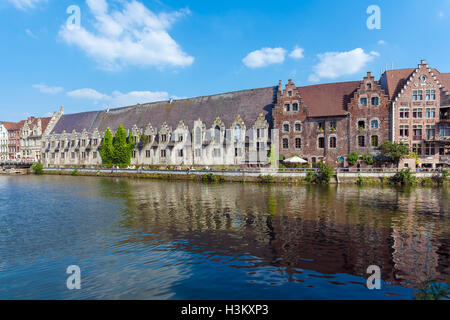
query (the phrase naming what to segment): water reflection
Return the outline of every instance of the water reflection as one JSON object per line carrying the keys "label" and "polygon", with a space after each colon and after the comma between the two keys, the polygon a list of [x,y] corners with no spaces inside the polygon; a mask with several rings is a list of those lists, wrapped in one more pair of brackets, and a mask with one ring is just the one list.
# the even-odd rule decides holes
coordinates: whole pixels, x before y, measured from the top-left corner
{"label": "water reflection", "polygon": [[[384,187],[262,185],[252,184],[208,184],[103,178],[45,176],[41,177],[0,177],[0,299],[85,299],[94,298],[116,299],[256,299],[397,298],[393,293],[410,300],[413,288],[428,276],[443,282],[450,279],[450,203],[447,189],[399,189]],[[368,290],[365,285],[368,265],[380,265],[383,280],[398,286],[384,288],[381,293]],[[82,290],[69,292],[65,287],[66,267],[72,264],[80,265],[83,276]]]}
{"label": "water reflection", "polygon": [[[204,260],[224,261],[229,267],[250,269],[270,266],[288,274],[288,281],[294,281],[295,275],[303,270],[313,270],[322,274],[348,274],[367,277],[366,270],[369,265],[378,265],[382,267],[383,280],[413,286],[428,277],[443,281],[449,279],[450,275],[448,252],[450,227],[448,193],[438,189],[399,189],[374,187],[358,188],[350,186],[324,187],[269,186],[233,184],[207,185],[174,182],[170,183],[116,180],[128,205],[122,217],[121,225],[135,230],[137,237],[123,241],[174,243],[179,250],[202,255]],[[203,259],[191,263],[202,264]],[[103,181],[107,186],[110,181]],[[272,284],[277,280],[271,279]]]}

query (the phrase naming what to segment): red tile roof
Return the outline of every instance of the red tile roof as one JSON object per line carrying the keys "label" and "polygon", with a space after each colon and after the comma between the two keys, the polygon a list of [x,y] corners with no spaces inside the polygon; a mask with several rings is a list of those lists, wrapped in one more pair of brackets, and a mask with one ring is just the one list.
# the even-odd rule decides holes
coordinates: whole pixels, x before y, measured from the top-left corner
{"label": "red tile roof", "polygon": [[12,131],[19,130],[21,129],[25,122],[25,120],[23,120],[17,123],[13,122],[3,122],[3,124],[8,131]]}
{"label": "red tile roof", "polygon": [[301,87],[297,88],[304,102],[308,109],[308,115],[312,117],[333,116],[346,115],[346,107],[355,92],[359,88],[361,81],[353,81],[351,82],[346,82],[323,84]]}
{"label": "red tile roof", "polygon": [[409,68],[410,69],[387,70],[381,77],[381,85],[388,95],[390,100],[394,99],[405,85],[409,78],[416,69],[414,68]]}

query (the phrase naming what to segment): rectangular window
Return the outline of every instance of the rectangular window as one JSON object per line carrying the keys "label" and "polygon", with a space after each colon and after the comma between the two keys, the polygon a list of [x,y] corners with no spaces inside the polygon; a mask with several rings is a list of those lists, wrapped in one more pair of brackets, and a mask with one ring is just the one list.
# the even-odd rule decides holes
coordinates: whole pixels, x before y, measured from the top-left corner
{"label": "rectangular window", "polygon": [[84,152],[82,152],[82,159],[85,159],[86,157],[86,153]]}
{"label": "rectangular window", "polygon": [[435,153],[435,149],[433,144],[429,143],[425,144],[425,155],[434,155]]}
{"label": "rectangular window", "polygon": [[133,151],[132,154],[132,158],[136,158],[136,151]]}
{"label": "rectangular window", "polygon": [[299,106],[298,103],[294,103],[293,106],[293,111],[298,111],[299,110]]}
{"label": "rectangular window", "polygon": [[81,142],[82,147],[85,147],[86,145],[86,140],[82,140],[82,144]]}
{"label": "rectangular window", "polygon": [[358,146],[361,147],[365,147],[365,137],[363,136],[358,136]]}
{"label": "rectangular window", "polygon": [[162,134],[161,137],[161,142],[166,142],[167,140],[167,135],[166,134]]}
{"label": "rectangular window", "polygon": [[337,144],[337,140],[336,137],[330,137],[330,148],[336,148]]}
{"label": "rectangular window", "polygon": [[61,159],[65,159],[65,154],[63,151],[61,154]]}
{"label": "rectangular window", "polygon": [[201,155],[201,149],[195,149],[195,157],[200,157]]}
{"label": "rectangular window", "polygon": [[413,143],[412,148],[413,153],[416,153],[418,155],[422,155],[422,144],[414,144]]}
{"label": "rectangular window", "polygon": [[97,146],[98,142],[98,139],[94,139],[93,141],[93,145],[96,146]]}
{"label": "rectangular window", "polygon": [[400,118],[409,118],[409,108],[401,108],[399,109],[400,113]]}
{"label": "rectangular window", "polygon": [[422,125],[413,125],[413,140],[422,140]]}
{"label": "rectangular window", "polygon": [[427,140],[429,140],[434,139],[435,135],[435,125],[427,125],[426,128],[426,136]]}
{"label": "rectangular window", "polygon": [[302,143],[301,138],[295,138],[295,148],[297,149],[301,149],[302,147]]}
{"label": "rectangular window", "polygon": [[371,146],[374,147],[378,147],[379,143],[378,140],[378,136],[374,135],[376,136],[372,136],[371,139]]}
{"label": "rectangular window", "polygon": [[165,158],[166,156],[166,150],[161,150],[161,158]]}
{"label": "rectangular window", "polygon": [[426,118],[435,118],[435,108],[426,108]]}
{"label": "rectangular window", "polygon": [[96,159],[97,157],[97,152],[93,152],[93,159]]}
{"label": "rectangular window", "polygon": [[181,133],[178,137],[178,142],[183,142],[183,136]]}
{"label": "rectangular window", "polygon": [[379,97],[372,97],[371,100],[371,104],[374,106],[378,106],[379,104]]}
{"label": "rectangular window", "polygon": [[413,118],[422,118],[422,108],[414,108],[413,111]]}
{"label": "rectangular window", "polygon": [[71,155],[72,159],[75,159],[75,152],[72,152]]}
{"label": "rectangular window", "polygon": [[434,101],[436,97],[435,90],[426,90],[426,100],[433,101]]}
{"label": "rectangular window", "polygon": [[283,149],[289,149],[289,139],[287,138],[283,138],[282,142],[283,146]]}
{"label": "rectangular window", "polygon": [[181,150],[178,150],[178,155],[179,157],[183,157],[183,149],[179,149]]}
{"label": "rectangular window", "polygon": [[150,158],[151,157],[151,153],[150,150],[146,150],[146,158]]}
{"label": "rectangular window", "polygon": [[220,157],[221,153],[221,150],[217,148],[215,148],[214,151],[214,157]]}
{"label": "rectangular window", "polygon": [[400,125],[400,136],[403,137],[408,137],[409,135],[409,126],[407,125]]}
{"label": "rectangular window", "polygon": [[235,148],[235,157],[237,157],[241,156],[241,148]]}
{"label": "rectangular window", "polygon": [[360,105],[363,106],[367,106],[367,98],[363,97],[365,98],[360,98]]}
{"label": "rectangular window", "polygon": [[320,149],[324,149],[325,147],[325,138],[323,137],[319,137],[318,140],[318,148]]}
{"label": "rectangular window", "polygon": [[423,91],[421,90],[414,90],[413,93],[413,100],[416,101],[422,101],[423,99]]}

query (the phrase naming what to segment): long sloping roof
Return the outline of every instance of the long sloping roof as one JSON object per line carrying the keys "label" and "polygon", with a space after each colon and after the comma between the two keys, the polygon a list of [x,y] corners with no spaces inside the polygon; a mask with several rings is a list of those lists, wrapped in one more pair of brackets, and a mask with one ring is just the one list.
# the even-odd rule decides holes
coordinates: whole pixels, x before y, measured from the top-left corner
{"label": "long sloping roof", "polygon": [[20,130],[23,126],[25,122],[25,120],[23,120],[19,122],[2,122],[5,128],[9,131],[11,131]]}
{"label": "long sloping roof", "polygon": [[414,68],[410,68],[408,69],[388,70],[382,75],[381,79],[381,83],[382,87],[388,95],[390,100],[394,99],[405,85],[412,74],[416,69]]}
{"label": "long sloping roof", "polygon": [[265,87],[267,88],[253,89],[194,98],[175,100],[171,103],[167,101],[144,104],[115,109],[82,113],[63,115],[53,129],[52,133],[59,134],[64,130],[69,133],[74,130],[78,132],[83,130],[92,131],[97,128],[101,132],[105,131],[108,127],[112,130],[116,130],[119,125],[123,125],[127,130],[136,125],[141,129],[150,124],[154,127],[159,127],[165,122],[174,129],[181,120],[192,130],[194,122],[199,118],[210,127],[218,116],[228,128],[234,122],[236,115],[240,115],[247,127],[252,126],[261,112],[270,124],[272,120],[271,112],[276,98],[277,87]]}
{"label": "long sloping roof", "polygon": [[312,117],[333,116],[346,115],[346,107],[355,91],[359,88],[361,81],[353,81],[351,82],[344,82],[323,84],[301,87],[297,88],[304,102],[308,108],[308,115]]}

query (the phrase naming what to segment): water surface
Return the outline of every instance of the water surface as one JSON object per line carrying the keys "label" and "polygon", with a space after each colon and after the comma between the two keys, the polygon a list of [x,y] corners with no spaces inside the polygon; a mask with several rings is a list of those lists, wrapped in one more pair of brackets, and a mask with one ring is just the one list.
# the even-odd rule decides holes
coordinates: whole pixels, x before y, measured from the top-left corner
{"label": "water surface", "polygon": [[[170,182],[108,178],[51,176],[0,176],[0,299],[410,299],[425,278],[431,277],[441,282],[450,279],[450,203],[447,189],[428,188],[398,189],[387,187],[264,185],[250,184],[220,184],[212,185],[188,182]],[[366,286],[366,268],[376,264],[382,268],[382,290],[368,290]],[[70,265],[79,265],[82,275],[82,290],[68,290],[66,286],[66,268]]]}

